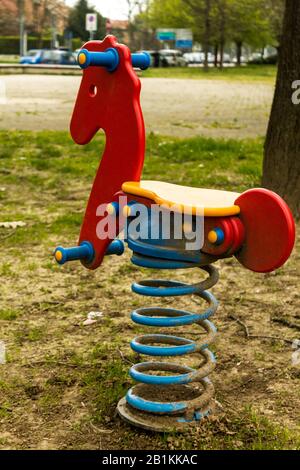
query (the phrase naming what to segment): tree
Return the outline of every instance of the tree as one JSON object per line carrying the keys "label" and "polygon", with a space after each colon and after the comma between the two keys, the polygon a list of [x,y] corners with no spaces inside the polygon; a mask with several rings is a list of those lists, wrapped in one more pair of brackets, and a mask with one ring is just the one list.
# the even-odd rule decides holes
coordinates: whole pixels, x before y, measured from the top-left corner
{"label": "tree", "polygon": [[194,21],[182,0],[152,0],[149,6],[149,22],[151,27],[155,29],[158,28],[188,28],[194,26],[195,22]]}
{"label": "tree", "polygon": [[150,4],[150,19],[153,27],[192,28],[195,39],[201,44],[205,53],[205,64],[207,65],[208,52],[214,47],[216,63],[218,62],[217,58],[220,57],[220,65],[222,68],[225,45],[234,42],[236,45],[238,66],[241,62],[242,48],[244,44],[263,50],[267,44],[278,44],[278,26],[281,20],[281,4],[283,0],[158,0],[152,0]]}
{"label": "tree", "polygon": [[241,65],[242,49],[243,44],[246,43],[253,46],[262,48],[271,41],[270,24],[265,8],[264,1],[260,0],[228,0],[230,31],[230,36],[236,45],[237,55],[237,65]]}
{"label": "tree", "polygon": [[212,5],[215,0],[152,0],[150,7],[150,22],[154,28],[161,28],[165,27],[174,28],[192,28],[196,40],[203,44],[203,48],[205,53],[205,65],[208,66],[208,55],[210,46],[212,43]]}
{"label": "tree", "polygon": [[[213,0],[184,0],[190,10],[191,15],[195,18],[199,19],[202,23],[203,27],[203,31],[201,39],[201,44],[202,42],[205,57],[204,62],[204,66],[207,71],[208,67],[208,57],[210,46],[212,43],[211,37],[212,29],[212,4]],[[202,29],[201,27],[198,29]]]}
{"label": "tree", "polygon": [[99,39],[105,36],[106,31],[105,22],[104,18],[96,11],[94,7],[89,6],[88,0],[78,0],[78,1],[70,13],[68,29],[73,33],[74,37],[78,37],[85,41],[86,41],[90,38],[89,32],[85,30],[86,18],[86,14],[91,13],[97,13],[98,19],[98,28],[95,34]]}
{"label": "tree", "polygon": [[212,4],[211,15],[211,39],[213,43],[214,47],[215,61],[215,66],[221,65],[220,66],[221,69],[223,67],[224,53],[226,42],[231,41],[229,26],[229,15],[228,0],[213,0]]}
{"label": "tree", "polygon": [[0,27],[1,35],[14,35],[19,33],[19,25],[18,6],[16,2],[12,0],[2,0],[0,3]]}
{"label": "tree", "polygon": [[[39,0],[39,2],[33,2],[34,20],[34,26],[36,30],[38,39],[38,47],[42,48],[43,42],[43,35],[49,32],[53,27],[55,23],[55,17],[57,13],[60,6],[55,0]],[[55,47],[55,39],[53,34],[52,41],[52,47]],[[52,34],[54,32],[52,29]]]}
{"label": "tree", "polygon": [[264,0],[265,10],[269,20],[270,30],[271,36],[273,40],[270,44],[278,48],[281,42],[281,38],[283,18],[284,12],[285,0]]}
{"label": "tree", "polygon": [[133,21],[136,33],[135,36],[135,43],[134,45],[136,49],[140,49],[144,50],[151,49],[156,42],[156,32],[155,28],[152,28],[150,18],[150,0],[142,0],[140,4],[139,3],[138,14],[134,17]]}
{"label": "tree", "polygon": [[[149,0],[127,0],[128,12],[128,31],[129,39],[130,45],[129,43],[130,48],[135,49],[137,46],[136,34],[139,27],[147,27],[147,23],[148,15],[144,15],[145,12],[148,12],[149,8]],[[147,32],[143,30],[144,34]]]}
{"label": "tree", "polygon": [[275,92],[266,139],[263,167],[263,186],[273,190],[281,195],[287,202],[298,219],[300,216],[300,105],[296,95],[292,96],[296,92],[292,89],[300,83],[293,84],[300,79],[300,2],[296,0],[286,0],[282,38],[279,56],[279,64]]}
{"label": "tree", "polygon": [[223,68],[224,50],[226,41],[227,27],[228,16],[228,12],[227,8],[228,8],[227,0],[217,0],[217,6],[216,4],[217,10],[217,24],[219,32],[218,43],[219,43],[220,53],[220,68]]}

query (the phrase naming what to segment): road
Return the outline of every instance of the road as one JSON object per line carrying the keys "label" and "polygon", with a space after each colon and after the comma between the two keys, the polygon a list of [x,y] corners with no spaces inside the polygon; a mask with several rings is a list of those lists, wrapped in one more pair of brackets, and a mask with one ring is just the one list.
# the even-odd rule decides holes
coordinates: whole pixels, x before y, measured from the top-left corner
{"label": "road", "polygon": [[[206,136],[231,138],[257,137],[265,134],[273,93],[273,85],[268,83],[228,81],[219,79],[201,80],[146,78],[142,80],[142,102],[147,132],[151,132],[174,136],[189,137],[202,134]],[[53,130],[64,130],[68,128],[73,105],[80,82],[79,76],[19,75],[0,76],[0,128],[5,129],[34,130],[46,129]]]}

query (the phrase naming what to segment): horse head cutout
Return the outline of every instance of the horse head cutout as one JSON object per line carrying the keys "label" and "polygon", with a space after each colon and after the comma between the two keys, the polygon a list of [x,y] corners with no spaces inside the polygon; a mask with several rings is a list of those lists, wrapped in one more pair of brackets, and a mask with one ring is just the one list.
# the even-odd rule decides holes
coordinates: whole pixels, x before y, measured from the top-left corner
{"label": "horse head cutout", "polygon": [[145,54],[135,54],[131,55],[129,49],[124,45],[118,44],[116,38],[108,35],[103,41],[88,41],[79,52],[78,59],[79,64],[84,70],[71,121],[70,129],[73,140],[77,143],[83,145],[91,141],[99,129],[105,130],[106,138],[106,146],[93,184],[80,234],[79,243],[88,242],[92,246],[93,256],[82,259],[83,264],[90,269],[95,269],[100,265],[111,240],[107,238],[102,240],[97,236],[97,226],[103,215],[97,215],[97,210],[100,205],[106,205],[112,201],[115,194],[120,191],[124,181],[139,181],[143,167],[145,148],[145,130],[140,101],[141,82],[132,67],[136,64],[142,68],[149,66],[149,56]]}

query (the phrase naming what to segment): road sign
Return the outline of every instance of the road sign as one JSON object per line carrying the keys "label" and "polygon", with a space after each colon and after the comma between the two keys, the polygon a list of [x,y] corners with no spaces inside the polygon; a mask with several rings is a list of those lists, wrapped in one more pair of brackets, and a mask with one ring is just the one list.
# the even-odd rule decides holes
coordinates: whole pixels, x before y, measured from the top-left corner
{"label": "road sign", "polygon": [[87,14],[86,15],[86,30],[92,32],[97,31],[97,14],[93,13],[89,13]]}
{"label": "road sign", "polygon": [[193,35],[192,30],[188,29],[177,29],[176,32],[176,39],[179,40],[188,40],[192,41],[193,39]]}
{"label": "road sign", "polygon": [[157,39],[161,41],[171,41],[176,39],[176,31],[173,29],[159,29],[156,31],[157,37]]}
{"label": "road sign", "polygon": [[191,49],[193,46],[193,41],[191,40],[176,40],[175,47],[179,49],[181,48],[184,49]]}
{"label": "road sign", "polygon": [[176,32],[176,43],[175,47],[178,48],[188,49],[192,48],[193,44],[193,35],[192,30],[188,29],[177,29]]}
{"label": "road sign", "polygon": [[172,29],[168,28],[170,29],[157,29],[156,33],[157,37],[158,40],[163,41],[176,41],[176,48],[185,48],[187,49],[192,48],[193,44],[193,35],[192,30],[188,29]]}

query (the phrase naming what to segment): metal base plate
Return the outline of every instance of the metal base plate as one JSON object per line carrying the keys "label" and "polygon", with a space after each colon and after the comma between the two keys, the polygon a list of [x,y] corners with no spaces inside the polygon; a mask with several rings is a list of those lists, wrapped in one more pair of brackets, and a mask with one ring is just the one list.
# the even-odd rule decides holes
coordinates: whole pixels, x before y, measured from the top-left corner
{"label": "metal base plate", "polygon": [[[197,420],[182,422],[178,421],[181,416],[160,415],[147,413],[133,408],[127,404],[125,397],[123,397],[119,402],[117,406],[117,411],[120,417],[125,421],[130,424],[150,431],[171,433],[174,432],[183,432],[192,427],[198,427],[201,421],[195,421]],[[205,415],[211,414],[214,407],[213,405],[201,412]]]}

